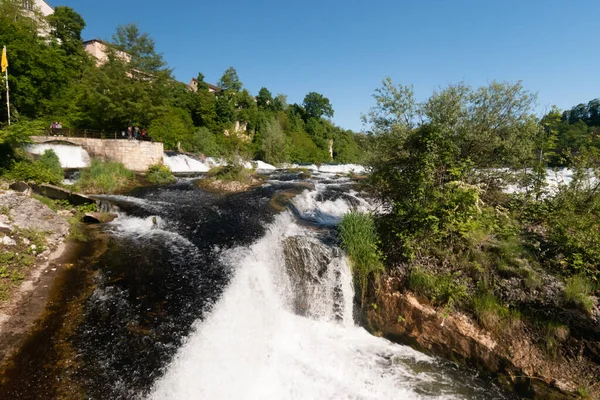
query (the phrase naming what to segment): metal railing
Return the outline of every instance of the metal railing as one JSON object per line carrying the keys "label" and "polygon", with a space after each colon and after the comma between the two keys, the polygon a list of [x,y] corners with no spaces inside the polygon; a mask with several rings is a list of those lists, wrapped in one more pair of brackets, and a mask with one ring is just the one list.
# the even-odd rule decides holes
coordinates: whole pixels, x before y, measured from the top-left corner
{"label": "metal railing", "polygon": [[[81,138],[110,139],[116,140],[119,139],[129,139],[127,132],[110,131],[89,129],[71,128],[64,128],[58,129],[46,128],[44,132],[46,136]],[[138,136],[138,140],[152,141],[151,137],[148,136],[143,139],[140,133]]]}

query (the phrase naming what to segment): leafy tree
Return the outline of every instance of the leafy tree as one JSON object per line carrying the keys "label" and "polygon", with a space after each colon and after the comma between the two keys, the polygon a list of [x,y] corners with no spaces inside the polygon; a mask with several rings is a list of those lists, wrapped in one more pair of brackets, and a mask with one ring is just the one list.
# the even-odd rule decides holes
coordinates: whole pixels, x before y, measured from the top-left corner
{"label": "leafy tree", "polygon": [[320,118],[324,116],[329,117],[333,117],[334,111],[330,103],[329,99],[318,93],[314,92],[309,92],[305,97],[303,104],[306,114],[307,119],[310,118]]}
{"label": "leafy tree", "polygon": [[288,161],[288,155],[286,137],[278,121],[273,119],[268,122],[264,130],[263,135],[262,149],[264,156],[264,161],[265,161],[274,165],[280,165]]}
{"label": "leafy tree", "polygon": [[259,92],[258,96],[256,98],[256,102],[258,107],[264,109],[271,109],[273,106],[273,98],[271,93],[267,88],[263,87],[262,87]]}
{"label": "leafy tree", "polygon": [[81,43],[81,34],[86,25],[84,19],[70,7],[59,6],[55,8],[55,12],[47,17],[47,18],[51,28],[51,33],[54,38],[58,39],[62,47],[68,55],[81,54],[83,50]]}
{"label": "leafy tree", "polygon": [[284,111],[287,107],[287,96],[283,94],[279,94],[274,98],[273,103],[273,110],[276,111]]}
{"label": "leafy tree", "polygon": [[218,85],[221,89],[226,90],[232,90],[236,92],[241,91],[243,85],[238,76],[237,72],[234,67],[229,67],[224,73],[219,82]]}
{"label": "leafy tree", "polygon": [[166,112],[155,119],[151,123],[148,131],[152,138],[163,142],[165,149],[177,149],[179,143],[184,147],[192,139],[193,123],[190,116],[183,110],[173,107],[169,107]]}
{"label": "leafy tree", "polygon": [[196,79],[197,83],[197,90],[200,91],[208,91],[208,84],[204,81],[205,77],[200,71]]}
{"label": "leafy tree", "polygon": [[216,139],[216,135],[206,128],[202,127],[197,130],[194,133],[188,144],[186,144],[186,149],[192,152],[197,153],[201,153],[210,156],[220,156],[220,150]]}
{"label": "leafy tree", "polygon": [[147,80],[151,77],[156,78],[156,74],[160,72],[165,73],[170,76],[171,72],[167,67],[162,54],[156,52],[155,47],[155,42],[148,33],[141,33],[137,24],[118,25],[116,32],[113,36],[112,41],[116,49],[127,53],[129,58],[128,63],[130,69],[129,73],[136,77]]}

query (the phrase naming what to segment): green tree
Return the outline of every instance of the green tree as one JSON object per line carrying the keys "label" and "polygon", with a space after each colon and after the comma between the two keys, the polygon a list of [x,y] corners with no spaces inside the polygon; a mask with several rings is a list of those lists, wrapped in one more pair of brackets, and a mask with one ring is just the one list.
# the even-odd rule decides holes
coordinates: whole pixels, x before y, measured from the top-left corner
{"label": "green tree", "polygon": [[258,96],[256,98],[257,105],[259,108],[266,109],[271,109],[273,106],[273,98],[271,93],[267,88],[263,87],[262,87],[259,92]]}
{"label": "green tree", "polygon": [[127,53],[128,59],[129,73],[134,77],[146,80],[151,79],[156,79],[159,72],[163,73],[170,77],[171,71],[167,68],[167,64],[161,54],[156,52],[154,39],[147,33],[141,33],[137,24],[118,25],[115,33],[112,38],[113,45],[118,50]]}
{"label": "green tree", "polygon": [[164,113],[152,121],[148,130],[153,139],[163,142],[165,149],[170,150],[177,149],[179,142],[185,148],[192,139],[192,134],[194,130],[193,123],[190,116],[183,110],[173,107],[169,107]]}
{"label": "green tree", "polygon": [[314,92],[309,92],[305,97],[303,104],[304,108],[306,112],[307,119],[310,118],[333,117],[334,113],[333,107],[330,103],[329,99],[318,93]]}
{"label": "green tree", "polygon": [[264,161],[274,165],[280,165],[288,161],[288,154],[286,137],[278,121],[272,118],[267,124],[263,132],[262,151],[264,155]]}
{"label": "green tree", "polygon": [[224,73],[219,82],[218,85],[221,89],[226,90],[232,90],[236,92],[241,91],[243,85],[238,76],[237,72],[234,67],[229,67]]}
{"label": "green tree", "polygon": [[51,35],[59,41],[61,46],[69,56],[75,54],[79,55],[83,52],[83,48],[81,44],[81,34],[86,25],[84,19],[70,7],[60,6],[55,8],[55,12],[47,17],[47,18],[51,28]]}

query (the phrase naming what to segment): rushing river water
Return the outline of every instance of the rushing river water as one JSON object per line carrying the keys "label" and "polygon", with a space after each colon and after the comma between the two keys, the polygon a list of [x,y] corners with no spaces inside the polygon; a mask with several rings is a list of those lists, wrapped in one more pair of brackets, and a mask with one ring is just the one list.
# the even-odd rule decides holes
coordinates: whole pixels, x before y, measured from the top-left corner
{"label": "rushing river water", "polygon": [[316,173],[310,181],[297,180],[295,175],[273,175],[264,186],[239,194],[212,194],[197,188],[193,179],[184,179],[173,185],[141,189],[128,196],[108,196],[104,199],[120,209],[119,218],[103,227],[108,242],[103,256],[83,262],[68,273],[80,275],[69,280],[69,291],[75,292],[51,318],[18,356],[0,388],[1,399],[87,398],[92,399],[499,399],[511,398],[470,371],[369,334],[353,320],[353,290],[348,262],[336,245],[335,226],[341,216],[351,208],[368,209],[370,204],[353,191],[348,178]]}

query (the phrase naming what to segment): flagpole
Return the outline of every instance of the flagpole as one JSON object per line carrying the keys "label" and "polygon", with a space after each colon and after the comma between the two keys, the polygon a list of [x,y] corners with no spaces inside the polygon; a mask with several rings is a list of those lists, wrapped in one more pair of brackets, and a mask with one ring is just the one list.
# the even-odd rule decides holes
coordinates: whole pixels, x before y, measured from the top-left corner
{"label": "flagpole", "polygon": [[8,120],[8,125],[11,125],[11,121],[10,104],[9,91],[8,72],[8,67],[5,72],[6,84],[6,94],[7,100]]}

